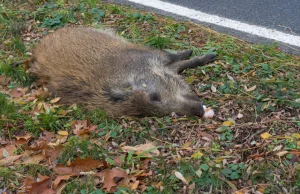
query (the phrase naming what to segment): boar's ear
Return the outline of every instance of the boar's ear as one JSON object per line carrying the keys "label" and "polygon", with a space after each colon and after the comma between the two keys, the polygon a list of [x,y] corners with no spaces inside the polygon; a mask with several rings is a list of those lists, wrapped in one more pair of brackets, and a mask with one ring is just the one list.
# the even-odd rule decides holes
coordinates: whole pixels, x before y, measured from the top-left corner
{"label": "boar's ear", "polygon": [[175,53],[167,52],[168,57],[170,61],[168,64],[170,64],[180,61],[184,60],[190,56],[191,56],[193,51],[191,50],[187,50],[183,51],[180,51]]}
{"label": "boar's ear", "polygon": [[195,57],[189,60],[179,61],[169,65],[167,66],[175,71],[175,72],[180,73],[183,71],[188,68],[194,68],[192,67],[202,66],[207,64],[217,59],[215,54],[205,54],[207,55],[199,56]]}

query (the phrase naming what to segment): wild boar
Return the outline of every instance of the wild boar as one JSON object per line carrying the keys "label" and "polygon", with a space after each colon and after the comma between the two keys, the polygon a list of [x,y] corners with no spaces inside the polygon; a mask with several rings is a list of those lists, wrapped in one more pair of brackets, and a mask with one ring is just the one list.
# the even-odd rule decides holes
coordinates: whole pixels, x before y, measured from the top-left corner
{"label": "wild boar", "polygon": [[149,48],[145,46],[134,44],[127,41],[109,30],[105,29],[100,30],[86,27],[64,27],[44,37],[39,43],[33,53],[33,57],[29,66],[29,73],[38,78],[40,84],[44,84],[52,94],[61,97],[60,104],[71,104],[75,103],[84,104],[91,108],[98,107],[106,112],[106,114],[115,117],[126,116],[157,116],[168,115],[174,112],[179,115],[193,115],[204,116],[205,108],[197,95],[191,91],[190,87],[179,74],[185,69],[207,64],[215,60],[217,56],[210,54],[195,57],[189,60],[185,60],[193,53],[189,50],[173,53],[161,50]]}

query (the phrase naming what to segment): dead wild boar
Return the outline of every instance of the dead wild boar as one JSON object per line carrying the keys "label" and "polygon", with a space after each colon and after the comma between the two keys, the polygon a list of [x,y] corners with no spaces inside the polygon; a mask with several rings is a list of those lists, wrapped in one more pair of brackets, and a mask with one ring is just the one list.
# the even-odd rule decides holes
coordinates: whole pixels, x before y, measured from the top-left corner
{"label": "dead wild boar", "polygon": [[144,46],[131,43],[116,35],[108,30],[100,30],[83,27],[64,27],[51,34],[43,38],[34,50],[33,57],[29,66],[29,73],[38,78],[40,83],[44,84],[52,94],[61,97],[60,104],[66,104],[81,103],[86,104],[89,108],[98,107],[102,109],[109,115],[114,117],[118,117],[126,115],[133,116],[157,116],[168,115],[173,112],[179,115],[193,115],[204,116],[206,107],[202,105],[201,101],[197,95],[191,91],[189,86],[179,74],[185,69],[207,64],[217,57],[213,54],[199,56],[186,60],[193,52],[190,50],[173,53],[149,48]]}

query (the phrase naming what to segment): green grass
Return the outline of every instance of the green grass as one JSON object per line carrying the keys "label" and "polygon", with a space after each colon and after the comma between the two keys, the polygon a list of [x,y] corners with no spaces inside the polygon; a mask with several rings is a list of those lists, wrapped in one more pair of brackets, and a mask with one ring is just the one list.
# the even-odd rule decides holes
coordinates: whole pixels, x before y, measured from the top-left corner
{"label": "green grass", "polygon": [[[142,144],[148,141],[159,142],[160,151],[167,155],[152,158],[153,164],[148,167],[154,171],[154,175],[146,180],[147,188],[144,193],[172,193],[183,192],[183,183],[174,175],[174,171],[180,172],[188,179],[190,184],[195,184],[194,192],[228,193],[245,188],[255,188],[260,184],[266,184],[265,193],[279,193],[285,188],[291,193],[297,193],[300,188],[299,182],[300,173],[292,153],[280,158],[273,154],[274,148],[281,144],[288,151],[300,149],[299,141],[296,137],[283,139],[282,136],[289,136],[293,133],[299,133],[300,122],[298,117],[300,104],[299,58],[279,51],[276,45],[254,45],[191,23],[179,22],[169,18],[158,16],[152,13],[143,12],[116,5],[103,3],[96,0],[67,2],[51,0],[45,2],[37,0],[13,5],[8,1],[4,1],[0,7],[0,73],[12,78],[9,89],[19,86],[29,87],[34,80],[30,79],[24,66],[12,68],[8,65],[16,61],[27,59],[40,38],[53,30],[69,24],[91,26],[96,28],[113,27],[122,36],[132,42],[170,51],[189,49],[194,51],[193,56],[209,53],[216,53],[219,59],[210,65],[186,70],[184,76],[198,94],[204,94],[203,99],[204,103],[214,108],[224,119],[216,118],[212,121],[201,121],[195,117],[175,119],[169,116],[158,118],[152,117],[139,119],[131,118],[114,119],[107,117],[101,109],[87,110],[80,106],[72,107],[57,107],[52,111],[32,116],[19,112],[33,110],[36,105],[33,101],[24,104],[12,103],[7,95],[0,92],[0,135],[4,138],[12,139],[21,133],[31,132],[36,140],[43,130],[56,132],[62,130],[71,131],[70,121],[79,120],[88,120],[98,128],[86,139],[70,136],[64,146],[64,152],[57,162],[65,164],[78,157],[85,158],[91,156],[95,159],[106,160],[112,168],[116,166],[112,159],[118,155],[122,155],[124,162],[121,167],[125,170],[141,164],[143,159],[130,153],[124,154],[118,146],[123,143],[132,146]],[[50,175],[54,172],[43,165],[21,165],[17,168],[0,167],[0,176],[5,186],[12,181],[17,185],[20,180],[13,174],[17,172],[25,176]],[[69,179],[62,193],[102,193],[98,185],[94,185],[92,176]],[[236,120],[237,124],[222,128],[222,122],[240,113],[244,114],[242,118]],[[262,129],[266,132],[272,133],[273,138],[266,141],[261,139],[259,133],[252,137],[251,135]],[[198,135],[200,131],[212,136],[212,142],[204,148],[203,137]],[[36,36],[27,40],[22,36],[29,26]],[[187,150],[182,147],[186,142],[199,143],[193,150]],[[257,160],[249,158],[258,153],[269,153]],[[202,157],[192,159],[192,154],[198,152],[204,153]],[[120,187],[116,193],[133,192]],[[276,120],[272,115],[284,114],[281,120]],[[154,186],[161,181],[163,190]],[[59,114],[65,110],[72,111],[66,115]],[[212,86],[216,88],[216,92],[211,91]],[[39,100],[49,102],[49,98]],[[90,143],[94,139],[98,143]]]}

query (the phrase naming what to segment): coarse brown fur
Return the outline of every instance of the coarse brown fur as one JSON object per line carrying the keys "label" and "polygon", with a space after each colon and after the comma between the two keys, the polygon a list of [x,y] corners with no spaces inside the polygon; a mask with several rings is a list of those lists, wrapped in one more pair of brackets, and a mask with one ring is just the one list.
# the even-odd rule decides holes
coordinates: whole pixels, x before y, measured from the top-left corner
{"label": "coarse brown fur", "polygon": [[203,116],[204,112],[201,102],[196,95],[191,90],[189,86],[178,73],[187,68],[205,64],[214,60],[216,55],[206,55],[186,60],[184,59],[193,53],[189,50],[176,53],[170,53],[165,51],[152,49],[144,46],[130,43],[117,36],[109,30],[99,30],[83,27],[65,27],[43,38],[38,45],[33,54],[33,59],[29,66],[29,72],[34,76],[38,77],[40,83],[45,84],[51,93],[61,97],[61,104],[85,103],[90,107],[98,107],[104,110],[108,115],[116,117],[125,115],[138,116],[154,116],[167,115],[174,112],[180,115],[196,115]]}

